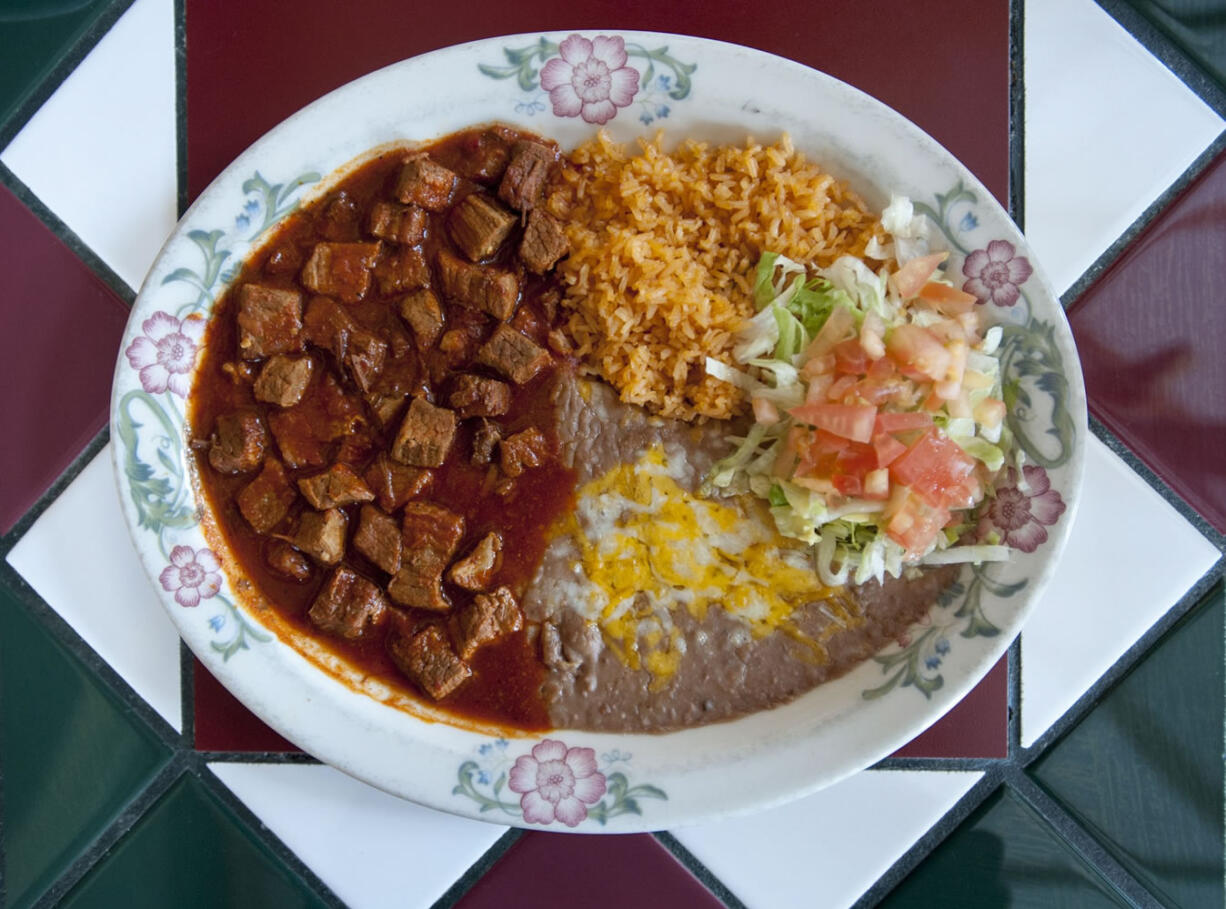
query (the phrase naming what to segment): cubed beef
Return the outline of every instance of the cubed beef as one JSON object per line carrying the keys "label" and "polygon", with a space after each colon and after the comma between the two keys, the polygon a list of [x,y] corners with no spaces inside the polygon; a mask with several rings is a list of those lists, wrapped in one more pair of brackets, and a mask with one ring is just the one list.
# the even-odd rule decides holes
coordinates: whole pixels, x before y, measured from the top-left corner
{"label": "cubed beef", "polygon": [[504,324],[497,326],[489,339],[477,352],[477,362],[496,370],[521,385],[527,382],[551,362],[550,353],[520,332]]}
{"label": "cubed beef", "polygon": [[406,295],[401,301],[399,307],[400,314],[412,329],[419,349],[424,350],[432,347],[438,338],[444,324],[444,315],[442,307],[436,295],[429,288],[422,288]]}
{"label": "cubed beef", "polygon": [[468,258],[474,262],[493,256],[507,238],[518,220],[517,216],[483,193],[477,192],[467,196],[453,208],[448,217],[448,227],[451,237]]}
{"label": "cubed beef", "polygon": [[511,404],[511,389],[507,384],[498,380],[471,374],[461,374],[455,381],[452,392],[448,399],[451,406],[457,410],[462,417],[467,418],[475,416],[488,417],[500,416],[506,413]]}
{"label": "cubed beef", "polygon": [[350,333],[342,361],[347,372],[363,392],[369,392],[383,369],[388,349],[388,344],[374,333],[364,328],[359,327]]}
{"label": "cubed beef", "polygon": [[258,359],[278,354],[294,352],[301,349],[302,309],[302,296],[297,290],[283,290],[245,283],[239,290],[239,306],[237,321],[239,332],[238,347],[241,356],[246,359]]}
{"label": "cubed beef", "polygon": [[472,669],[455,654],[444,631],[436,625],[431,625],[411,636],[400,633],[388,636],[388,650],[397,667],[435,700],[441,700],[449,695],[472,675]]}
{"label": "cubed beef", "polygon": [[265,561],[269,568],[277,574],[292,580],[301,582],[309,578],[311,573],[311,563],[305,556],[286,541],[281,539],[273,539],[268,541],[265,551]]}
{"label": "cubed beef", "polygon": [[442,574],[446,563],[440,563],[436,555],[429,551],[404,549],[400,568],[388,584],[388,593],[394,601],[403,606],[437,612],[450,611],[451,604],[444,594],[442,588]]}
{"label": "cubed beef", "polygon": [[381,445],[381,441],[367,423],[360,423],[353,432],[342,438],[336,451],[335,462],[346,465],[352,469],[356,470],[367,463]]}
{"label": "cubed beef", "polygon": [[472,603],[460,611],[457,617],[459,651],[462,658],[468,659],[482,646],[521,629],[523,622],[520,608],[514,596],[506,586],[498,588],[489,594],[478,594]]}
{"label": "cubed beef", "polygon": [[332,196],[323,207],[322,214],[316,222],[317,231],[327,240],[348,240],[356,237],[360,214],[360,205],[346,190],[341,190]]}
{"label": "cubed beef", "polygon": [[263,461],[268,442],[268,433],[258,412],[247,408],[221,414],[216,420],[215,429],[209,448],[208,459],[213,468],[223,474],[235,474],[249,472],[259,467]]}
{"label": "cubed beef", "polygon": [[348,347],[350,335],[360,327],[348,311],[331,298],[317,295],[311,299],[305,310],[303,336],[307,343],[331,352],[338,362],[342,360]]}
{"label": "cubed beef", "polygon": [[381,452],[366,470],[364,477],[369,487],[375,494],[379,507],[388,512],[395,511],[411,499],[421,494],[432,482],[434,473],[430,470],[407,466],[397,462]]}
{"label": "cubed beef", "polygon": [[253,386],[253,393],[257,400],[283,407],[289,407],[300,401],[313,373],[314,361],[309,357],[295,357],[279,354],[270,358],[264,365]]}
{"label": "cubed beef", "polygon": [[565,356],[570,354],[574,351],[574,347],[571,341],[564,331],[560,329],[552,329],[547,336],[547,343],[550,350],[561,356]]}
{"label": "cubed beef", "polygon": [[441,506],[428,502],[411,502],[405,505],[402,527],[406,556],[408,550],[419,550],[433,552],[444,567],[454,554],[463,536],[465,525],[464,517]]}
{"label": "cubed beef", "polygon": [[428,263],[422,251],[414,246],[400,250],[384,257],[375,268],[375,273],[381,294],[388,295],[430,286],[431,276]]}
{"label": "cubed beef", "polygon": [[423,154],[407,160],[399,175],[394,194],[399,201],[406,204],[414,204],[430,211],[439,212],[448,207],[456,181],[456,175],[450,170],[432,161]]}
{"label": "cubed beef", "polygon": [[393,445],[392,456],[403,464],[421,467],[437,467],[443,464],[451,447],[456,431],[456,415],[452,410],[434,406],[421,397],[414,397]]}
{"label": "cubed beef", "polygon": [[320,511],[356,503],[372,501],[375,497],[373,493],[360,478],[347,465],[338,463],[331,466],[327,471],[310,477],[300,478],[297,484],[303,495],[312,506]]}
{"label": "cubed beef", "polygon": [[401,563],[402,541],[401,523],[371,504],[362,505],[358,527],[353,540],[354,548],[391,576],[399,571]]}
{"label": "cubed beef", "polygon": [[532,208],[539,198],[549,175],[549,171],[556,159],[555,152],[539,143],[521,139],[515,143],[512,149],[510,161],[499,186],[499,197],[514,209],[524,211]]}
{"label": "cubed beef", "polygon": [[449,302],[477,309],[505,321],[514,313],[519,298],[519,281],[514,273],[490,266],[469,263],[445,250],[440,250],[437,259],[442,290]]}
{"label": "cubed beef", "polygon": [[485,535],[469,554],[452,564],[447,573],[448,580],[460,587],[472,591],[482,591],[487,590],[501,565],[502,557],[502,537],[496,532],[490,532]]}
{"label": "cubed beef", "polygon": [[473,464],[487,464],[491,462],[495,449],[502,438],[502,434],[498,424],[490,420],[481,419],[474,433],[472,446],[473,450],[472,459]]}
{"label": "cubed beef", "polygon": [[259,533],[268,533],[282,521],[296,498],[297,494],[281,463],[273,458],[267,458],[260,474],[237,494],[236,499],[239,510],[251,526]]}
{"label": "cubed beef", "polygon": [[547,439],[541,431],[534,426],[503,439],[499,446],[500,462],[502,470],[507,476],[514,477],[521,475],[525,470],[540,466],[550,456],[550,447]]}
{"label": "cubed beef", "polygon": [[316,293],[336,297],[347,303],[357,303],[364,298],[370,286],[371,272],[379,256],[380,243],[345,243],[321,242],[316,244],[300,275],[300,279],[305,286]]}
{"label": "cubed beef", "polygon": [[456,165],[457,174],[473,181],[489,184],[498,181],[504,173],[510,157],[510,147],[513,135],[509,138],[509,131],[495,127],[474,135],[466,137],[463,152]]}
{"label": "cubed beef", "polygon": [[329,370],[317,370],[318,378],[298,405],[271,413],[268,418],[269,426],[285,463],[289,468],[323,467],[332,461],[333,442],[352,437],[364,424],[364,408],[361,400],[344,392]]}
{"label": "cubed beef", "polygon": [[529,270],[537,274],[543,274],[550,269],[564,256],[569,252],[569,245],[563,225],[558,219],[541,209],[533,209],[529,215],[519,249],[520,257]]}
{"label": "cubed beef", "polygon": [[407,395],[401,394],[392,394],[370,393],[365,396],[368,405],[378,421],[379,425],[386,428],[396,421],[404,407]]}
{"label": "cubed beef", "polygon": [[271,252],[265,262],[264,271],[269,274],[281,275],[297,273],[302,266],[302,257],[295,245],[291,241],[279,245]]}
{"label": "cubed beef", "polygon": [[317,596],[308,613],[310,620],[321,629],[349,640],[361,640],[369,630],[382,624],[388,614],[388,605],[381,591],[375,584],[346,567],[338,567],[333,572]]}
{"label": "cubed beef", "polygon": [[403,245],[413,245],[419,243],[424,237],[427,225],[427,215],[423,209],[414,205],[404,206],[389,202],[379,201],[372,207],[369,224],[369,233],[374,237]]}
{"label": "cubed beef", "polygon": [[322,564],[333,565],[339,562],[344,554],[347,520],[343,512],[334,508],[322,512],[310,510],[304,511],[300,519],[298,530],[293,539],[294,545]]}

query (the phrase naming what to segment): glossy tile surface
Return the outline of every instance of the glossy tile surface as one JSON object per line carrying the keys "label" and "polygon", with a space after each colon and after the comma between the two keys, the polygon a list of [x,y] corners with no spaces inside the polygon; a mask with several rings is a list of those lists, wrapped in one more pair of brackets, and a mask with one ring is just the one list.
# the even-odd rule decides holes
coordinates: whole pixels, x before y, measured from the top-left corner
{"label": "glossy tile surface", "polygon": [[3,771],[4,845],[3,876],[9,907],[26,906],[36,900],[67,866],[76,861],[171,757],[171,751],[73,656],[65,651],[4,585],[0,583],[0,767]]}
{"label": "glossy tile surface", "polygon": [[1125,0],[1179,46],[1226,89],[1226,10],[1220,0]]}
{"label": "glossy tile surface", "polygon": [[326,902],[278,859],[204,786],[191,776],[182,776],[150,812],[111,850],[69,894],[62,905],[76,909],[124,906],[128,909],[215,907],[264,909],[326,906]]}
{"label": "glossy tile surface", "polygon": [[1223,634],[1226,596],[1219,586],[1199,608],[1171,631],[1137,667],[1084,720],[1032,767],[1031,773],[1089,828],[1101,836],[1124,865],[1168,904],[1189,907],[1223,905],[1223,861],[1222,694],[1226,679]]}
{"label": "glossy tile surface", "polygon": [[270,752],[297,752],[297,748],[265,724],[227,691],[194,657],[191,683],[193,697],[194,747],[201,751]]}

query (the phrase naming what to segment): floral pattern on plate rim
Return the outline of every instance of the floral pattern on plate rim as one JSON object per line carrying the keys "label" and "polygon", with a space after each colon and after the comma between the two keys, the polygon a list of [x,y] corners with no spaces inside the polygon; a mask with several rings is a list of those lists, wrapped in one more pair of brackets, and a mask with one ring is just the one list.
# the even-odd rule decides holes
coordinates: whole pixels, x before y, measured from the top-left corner
{"label": "floral pattern on plate rim", "polygon": [[[497,80],[515,79],[520,89],[528,96],[515,102],[515,113],[533,116],[550,108],[555,117],[580,117],[587,123],[604,126],[624,108],[637,107],[639,121],[645,125],[670,116],[671,103],[688,98],[697,64],[685,63],[670,55],[667,45],[652,49],[636,43],[627,44],[622,36],[598,35],[591,39],[573,33],[558,44],[542,36],[536,43],[517,48],[503,47],[507,65],[478,64],[481,74]],[[637,66],[628,65],[633,58]]]}
{"label": "floral pattern on plate rim", "polygon": [[140,385],[124,393],[117,403],[115,419],[123,470],[139,529],[151,534],[166,566],[158,574],[159,585],[183,608],[195,608],[210,600],[222,608],[208,617],[207,624],[215,636],[209,645],[227,661],[252,641],[267,642],[272,637],[249,618],[222,591],[221,560],[210,548],[189,546],[180,539],[201,522],[185,466],[185,413],[176,399],[187,399],[206,322],[205,315],[216,296],[236,275],[239,265],[230,258],[234,247],[251,242],[297,207],[297,190],[320,179],[317,173],[307,173],[286,184],[270,184],[257,172],[241,186],[245,201],[230,230],[191,230],[186,235],[204,260],[201,269],[178,266],[163,279],[162,285],[185,284],[195,290],[195,297],[183,303],[175,312],[157,311],[141,323],[141,331],[123,351]]}
{"label": "floral pattern on plate rim", "polygon": [[[594,749],[587,747],[570,747],[560,740],[545,738],[512,760],[508,740],[500,738],[476,747],[477,758],[463,761],[457,771],[457,783],[451,794],[474,802],[481,814],[497,810],[513,820],[522,820],[525,824],[546,825],[557,823],[573,828],[585,821],[594,821],[604,827],[612,818],[626,814],[642,815],[641,799],[667,800],[668,796],[661,788],[648,784],[630,785],[629,767],[633,754],[616,749],[603,753],[598,761]],[[504,790],[518,795],[518,801],[502,798]]]}

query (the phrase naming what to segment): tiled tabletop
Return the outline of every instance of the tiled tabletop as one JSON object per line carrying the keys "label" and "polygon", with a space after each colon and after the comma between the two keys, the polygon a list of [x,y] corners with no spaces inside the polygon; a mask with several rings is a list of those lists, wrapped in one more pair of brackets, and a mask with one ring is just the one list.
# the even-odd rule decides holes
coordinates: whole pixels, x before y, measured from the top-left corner
{"label": "tiled tabletop", "polygon": [[[1207,0],[899,0],[870,4],[788,0],[768,5],[530,0],[517,4],[456,0],[449,4],[247,0],[10,0],[0,5],[0,364],[0,478],[0,901],[7,906],[595,906],[1221,906],[1223,902],[1223,575],[1226,570],[1226,299],[1226,2]],[[824,70],[895,106],[963,160],[1015,216],[1065,301],[1082,357],[1093,417],[1084,493],[1067,556],[1009,656],[945,719],[889,759],[813,796],[757,815],[650,835],[588,837],[517,831],[449,816],[384,795],[298,752],[238,704],[183,650],[138,563],[117,508],[104,423],[119,336],[136,289],[179,213],[236,154],[287,114],[342,83],[400,58],[489,35],[588,27],[689,33],[755,46]]]}

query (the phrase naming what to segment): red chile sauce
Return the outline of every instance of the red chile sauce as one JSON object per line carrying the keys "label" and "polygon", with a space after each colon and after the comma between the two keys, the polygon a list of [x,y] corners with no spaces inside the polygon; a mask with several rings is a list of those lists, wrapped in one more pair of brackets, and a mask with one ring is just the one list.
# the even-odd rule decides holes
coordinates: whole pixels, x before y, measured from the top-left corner
{"label": "red chile sauce", "polygon": [[[222,366],[241,363],[237,346],[238,287],[248,282],[303,291],[304,304],[311,296],[297,278],[317,241],[372,241],[365,231],[371,204],[388,199],[407,152],[397,148],[360,165],[321,198],[286,218],[244,265],[239,276],[218,303],[206,332],[204,352],[188,407],[198,482],[237,563],[226,567],[241,592],[247,579],[285,622],[371,676],[428,704],[429,700],[396,668],[385,648],[390,621],[354,643],[318,630],[306,615],[331,569],[313,564],[309,579],[299,583],[271,571],[264,559],[270,538],[255,532],[240,513],[234,497],[256,474],[225,476],[210,467],[206,443],[220,414],[241,407],[255,407],[266,414],[278,408],[255,401],[250,380],[240,380]],[[463,420],[447,460],[419,500],[432,501],[464,516],[467,527],[457,555],[465,554],[487,531],[500,531],[504,542],[503,564],[495,579],[520,595],[540,564],[551,523],[574,506],[574,474],[553,460],[514,479],[513,491],[505,499],[494,491],[490,466],[471,463],[473,420]],[[539,693],[544,674],[535,641],[525,629],[481,648],[470,661],[474,676],[436,706],[462,717],[527,730],[542,730],[550,725]],[[401,417],[382,428],[355,385],[329,353],[312,348],[318,367],[303,400],[315,393],[325,370],[363,407],[367,436],[333,443],[327,459],[331,464],[342,444],[354,444],[359,455],[348,454],[350,464],[360,475],[377,451],[388,451]],[[443,404],[448,375],[461,371],[488,372],[479,367],[449,365],[437,346],[423,353],[414,351],[394,364],[389,353],[390,384],[409,394],[429,392],[435,403]],[[555,356],[554,363],[524,386],[515,386],[511,411],[499,420],[504,436],[532,426],[540,428],[558,450],[548,392],[556,370],[571,367]],[[541,296],[555,291],[553,276],[537,277],[520,267],[522,296],[511,324],[544,346],[552,324]],[[382,297],[374,281],[364,301],[344,307],[363,327],[381,334],[400,332],[411,340],[412,334],[395,310],[403,292]],[[451,135],[425,148],[433,160],[453,169],[485,130],[475,129]],[[482,342],[497,324],[491,316],[444,302],[448,328],[460,328]],[[359,507],[347,506],[349,544],[342,562],[386,590],[388,576],[351,547]],[[431,214],[422,248],[431,264],[442,247],[458,253],[448,236],[444,214]],[[300,495],[286,519],[271,532],[290,536],[305,505]],[[445,581],[454,612],[468,603],[473,595]],[[421,625],[439,621],[438,615],[391,605]],[[518,241],[517,232],[492,262],[509,267]],[[482,186],[461,178],[452,204]],[[291,480],[318,472],[318,468],[288,469]]]}

